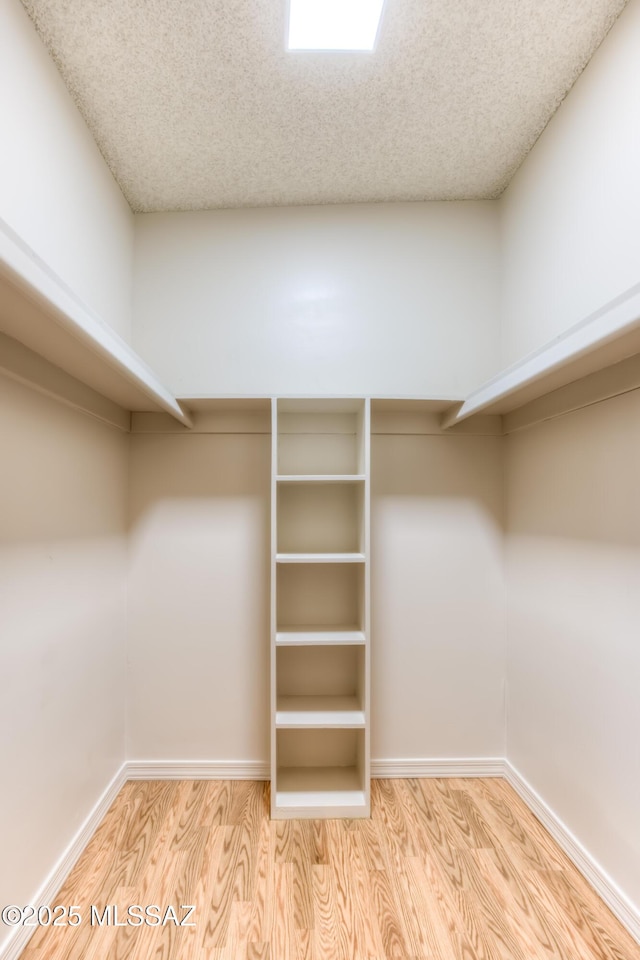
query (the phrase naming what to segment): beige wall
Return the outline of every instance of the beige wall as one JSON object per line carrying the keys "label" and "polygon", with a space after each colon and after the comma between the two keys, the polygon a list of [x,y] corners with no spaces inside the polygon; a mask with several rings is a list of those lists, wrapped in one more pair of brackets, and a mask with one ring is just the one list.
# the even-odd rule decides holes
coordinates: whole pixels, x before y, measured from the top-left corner
{"label": "beige wall", "polygon": [[640,597],[640,392],[635,392],[539,425],[507,438],[507,508],[508,682],[507,757],[628,897],[640,908]]}
{"label": "beige wall", "polygon": [[124,715],[127,438],[117,431],[0,376],[0,428],[2,466],[0,470],[0,751],[2,759],[2,786],[0,794],[0,903],[28,904],[124,760]]}
{"label": "beige wall", "polygon": [[[128,757],[134,760],[175,760],[268,761],[270,436],[266,435],[132,436]],[[500,756],[504,753],[503,697],[505,636],[501,544],[502,462],[499,438],[461,437],[374,437],[372,486],[373,668],[372,749],[375,759]]]}
{"label": "beige wall", "polygon": [[503,463],[500,437],[379,435],[372,438],[372,754],[375,759],[493,757],[504,756],[504,710],[505,635],[502,548]]}
{"label": "beige wall", "polygon": [[267,760],[269,736],[269,687],[270,435],[196,435],[183,436],[131,436],[128,718],[128,757],[140,760]]}

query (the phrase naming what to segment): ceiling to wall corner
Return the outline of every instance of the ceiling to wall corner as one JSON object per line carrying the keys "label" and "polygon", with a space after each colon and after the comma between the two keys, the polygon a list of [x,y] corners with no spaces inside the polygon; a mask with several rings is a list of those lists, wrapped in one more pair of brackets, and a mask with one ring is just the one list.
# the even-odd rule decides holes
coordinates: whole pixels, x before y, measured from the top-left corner
{"label": "ceiling to wall corner", "polygon": [[133,210],[139,212],[273,205],[443,199],[494,198],[501,193],[625,5],[622,0],[386,0],[377,49],[372,53],[288,52],[285,48],[286,0],[22,0]]}

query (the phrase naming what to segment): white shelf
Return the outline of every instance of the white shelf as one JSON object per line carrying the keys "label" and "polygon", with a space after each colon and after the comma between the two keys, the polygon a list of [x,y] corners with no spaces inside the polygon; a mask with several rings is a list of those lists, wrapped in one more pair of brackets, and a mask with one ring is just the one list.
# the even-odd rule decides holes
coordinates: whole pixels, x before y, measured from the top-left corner
{"label": "white shelf", "polygon": [[369,712],[369,527],[370,401],[356,398],[304,399],[274,399],[272,403],[271,624],[271,815],[275,818],[327,818],[368,816],[370,807]]}
{"label": "white shelf", "polygon": [[276,476],[276,482],[285,484],[310,483],[314,484],[353,483],[364,482],[365,478],[364,474],[329,474],[325,475],[319,474],[300,475],[290,474]]}
{"label": "white shelf", "polygon": [[276,553],[276,563],[364,563],[366,559],[364,553]]}
{"label": "white shelf", "polygon": [[367,814],[367,794],[362,788],[362,779],[356,767],[298,767],[296,768],[279,768],[277,774],[274,816],[279,815],[305,817],[326,816],[328,812],[336,816],[363,816]]}
{"label": "white shelf", "polygon": [[0,332],[18,342],[62,371],[124,409],[131,411],[164,411],[186,426],[190,426],[190,419],[176,399],[135,351],[106,323],[89,309],[64,282],[21,239],[0,217]]}
{"label": "white shelf", "polygon": [[363,728],[365,724],[365,714],[356,696],[279,696],[277,700],[276,717],[276,727],[281,729],[314,727],[319,728]]}
{"label": "white shelf", "polygon": [[300,625],[292,627],[280,627],[276,633],[276,646],[344,645],[365,645],[365,633],[354,627],[321,627]]}
{"label": "white shelf", "polygon": [[443,426],[450,427],[480,412],[498,414],[508,413],[541,396],[640,352],[640,291],[636,285],[533,353],[502,371],[470,394],[466,400],[444,416]]}

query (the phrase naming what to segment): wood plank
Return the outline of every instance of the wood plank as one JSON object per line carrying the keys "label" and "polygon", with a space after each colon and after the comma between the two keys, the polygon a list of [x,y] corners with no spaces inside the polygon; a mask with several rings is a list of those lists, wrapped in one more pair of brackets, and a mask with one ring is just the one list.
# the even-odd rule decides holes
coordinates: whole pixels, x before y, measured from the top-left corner
{"label": "wood plank", "polygon": [[203,950],[226,946],[233,900],[237,861],[241,842],[241,828],[228,826],[220,829],[222,848],[214,870],[209,874],[210,882],[207,898],[205,902],[205,928],[202,944]]}
{"label": "wood plank", "polygon": [[338,926],[338,914],[335,905],[335,898],[333,874],[332,868],[328,865],[319,864],[312,867],[312,889],[314,908],[314,950],[317,957],[326,960],[342,960],[339,951]]}

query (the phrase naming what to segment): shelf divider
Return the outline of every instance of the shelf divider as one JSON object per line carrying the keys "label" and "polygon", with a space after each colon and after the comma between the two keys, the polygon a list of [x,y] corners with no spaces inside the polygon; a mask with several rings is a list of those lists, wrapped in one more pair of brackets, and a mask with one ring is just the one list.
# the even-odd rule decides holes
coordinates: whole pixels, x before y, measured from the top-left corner
{"label": "shelf divider", "polygon": [[362,474],[285,474],[276,476],[276,482],[284,484],[291,483],[305,483],[318,484],[341,483],[363,483],[366,477]]}
{"label": "shelf divider", "polygon": [[276,725],[278,729],[291,728],[365,728],[365,715],[358,698],[354,696],[279,696],[277,700]]}
{"label": "shelf divider", "polygon": [[281,646],[345,645],[364,645],[366,641],[364,632],[355,626],[337,627],[300,626],[279,627],[276,632],[276,645]]}
{"label": "shelf divider", "polygon": [[276,563],[364,563],[366,558],[364,553],[276,553]]}

